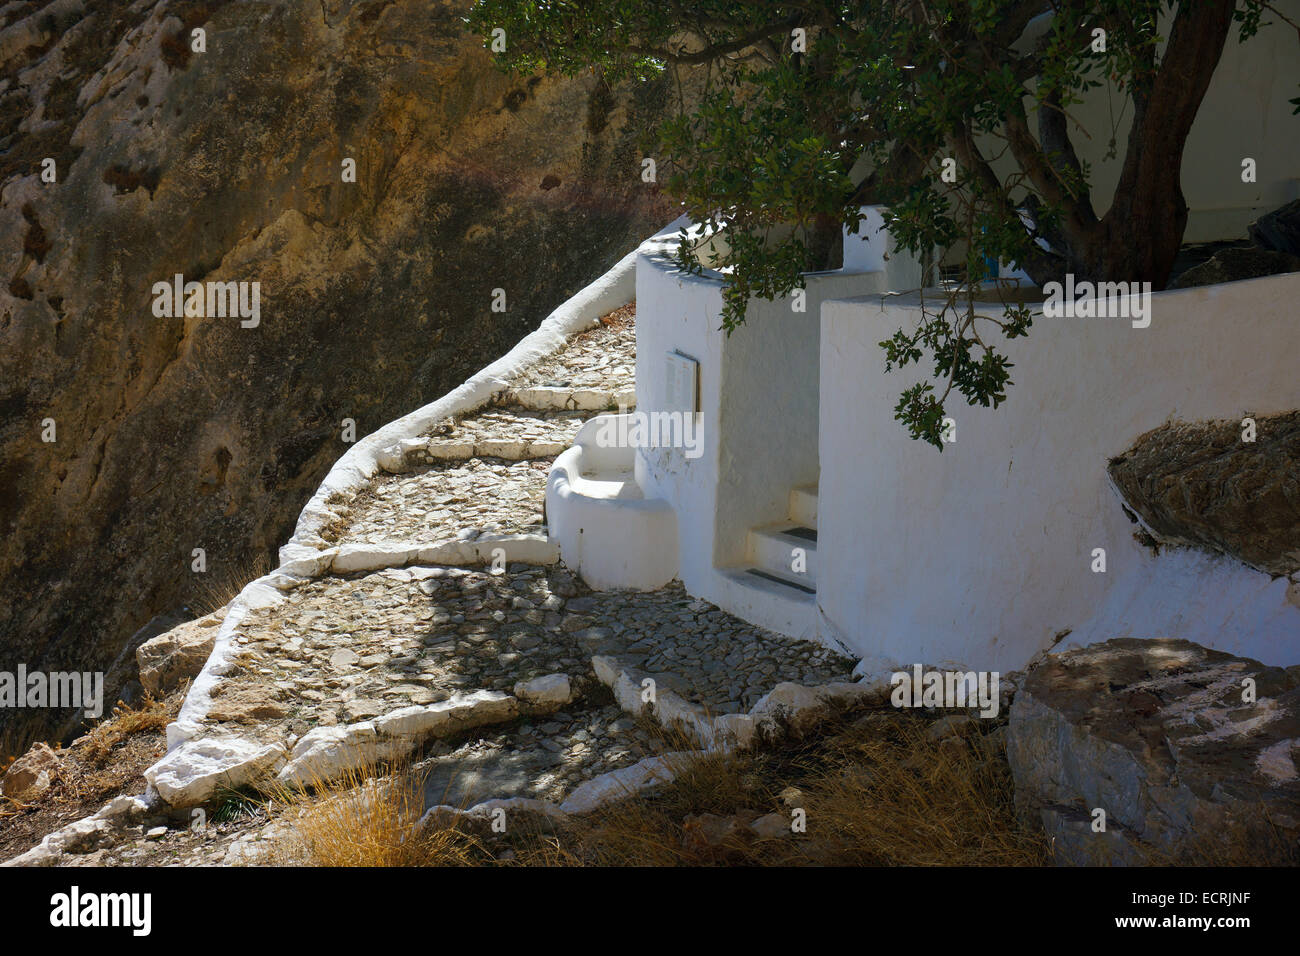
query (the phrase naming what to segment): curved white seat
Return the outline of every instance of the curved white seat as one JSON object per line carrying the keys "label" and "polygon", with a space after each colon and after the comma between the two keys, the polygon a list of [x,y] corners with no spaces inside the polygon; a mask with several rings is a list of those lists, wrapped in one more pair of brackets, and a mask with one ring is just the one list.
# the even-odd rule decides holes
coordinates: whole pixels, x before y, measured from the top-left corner
{"label": "curved white seat", "polygon": [[600,415],[586,422],[575,438],[575,444],[556,459],[547,481],[546,504],[549,536],[558,544],[562,561],[596,590],[619,588],[654,589],[666,585],[678,575],[676,514],[666,500],[646,498],[634,477],[634,447],[605,447],[597,441],[598,435],[617,421],[618,415]]}

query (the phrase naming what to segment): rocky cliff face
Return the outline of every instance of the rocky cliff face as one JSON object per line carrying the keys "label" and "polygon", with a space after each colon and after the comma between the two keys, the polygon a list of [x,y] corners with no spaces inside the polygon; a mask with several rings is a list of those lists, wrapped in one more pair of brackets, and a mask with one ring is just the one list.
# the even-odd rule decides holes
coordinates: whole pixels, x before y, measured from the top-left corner
{"label": "rocky cliff face", "polygon": [[[130,635],[152,618],[195,594],[194,549],[204,548],[208,577],[232,577],[285,540],[302,505],[346,445],[345,420],[354,420],[356,437],[442,394],[511,346],[554,307],[673,214],[641,177],[639,135],[668,105],[666,84],[609,89],[599,78],[517,80],[494,70],[479,38],[462,33],[463,2],[421,0],[224,2],[187,0],[18,0],[0,10],[0,669],[100,670],[131,659]],[[156,315],[154,284],[183,281],[259,283],[259,318]],[[52,730],[67,713],[0,712],[13,748]],[[355,182],[344,181],[348,159],[355,160]],[[207,49],[194,51],[197,28]]]}

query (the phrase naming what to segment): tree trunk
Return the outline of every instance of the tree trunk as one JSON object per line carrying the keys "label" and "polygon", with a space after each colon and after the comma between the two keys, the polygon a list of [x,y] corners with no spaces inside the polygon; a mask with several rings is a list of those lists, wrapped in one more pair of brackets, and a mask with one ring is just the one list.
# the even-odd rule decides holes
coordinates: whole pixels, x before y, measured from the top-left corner
{"label": "tree trunk", "polygon": [[809,229],[805,240],[809,248],[809,253],[807,267],[809,271],[819,271],[839,269],[843,261],[842,228],[836,217],[820,214],[815,216],[811,229]]}
{"label": "tree trunk", "polygon": [[1231,27],[1234,0],[1185,0],[1179,5],[1161,64],[1148,90],[1135,93],[1135,116],[1123,167],[1110,210],[1086,235],[1070,237],[1081,279],[1150,281],[1157,290],[1167,285],[1187,225],[1188,209],[1181,187],[1182,160],[1187,138],[1223,51]]}

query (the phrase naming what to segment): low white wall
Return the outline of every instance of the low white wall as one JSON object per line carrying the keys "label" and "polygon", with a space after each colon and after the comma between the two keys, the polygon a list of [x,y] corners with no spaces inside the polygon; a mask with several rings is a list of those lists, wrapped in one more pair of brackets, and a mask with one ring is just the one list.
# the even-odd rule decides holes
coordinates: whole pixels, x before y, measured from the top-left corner
{"label": "low white wall", "polygon": [[[1293,357],[1300,351],[1300,273],[1154,295],[1150,327],[1135,329],[1126,318],[1036,318],[1028,338],[999,344],[1015,365],[1008,401],[998,410],[966,406],[958,396],[947,408],[956,423],[956,440],[942,451],[910,439],[892,411],[901,391],[921,378],[915,370],[885,374],[879,342],[899,327],[912,328],[920,314],[914,297],[828,302],[822,309],[822,358],[819,606],[825,632],[869,659],[1006,670],[1020,667],[1064,630],[1083,643],[1120,636],[1181,637],[1284,665],[1300,660],[1300,608],[1286,601],[1287,586],[1228,559],[1195,559],[1166,552],[1156,558],[1138,544],[1106,475],[1106,463],[1141,434],[1169,420],[1225,419],[1300,408],[1300,380]],[[1090,571],[1094,548],[1106,549],[1107,572]],[[1200,594],[1174,589],[1173,580],[1193,581]]]}

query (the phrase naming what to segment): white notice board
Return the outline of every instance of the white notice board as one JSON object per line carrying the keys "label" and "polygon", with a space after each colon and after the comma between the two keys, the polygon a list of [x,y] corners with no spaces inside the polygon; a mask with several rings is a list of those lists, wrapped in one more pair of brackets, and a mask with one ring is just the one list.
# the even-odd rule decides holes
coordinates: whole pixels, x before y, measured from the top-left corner
{"label": "white notice board", "polygon": [[665,406],[664,410],[692,414],[698,411],[699,362],[694,359],[679,352],[673,351],[667,353]]}

